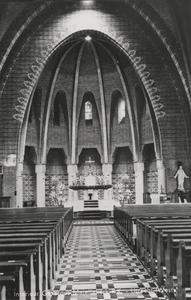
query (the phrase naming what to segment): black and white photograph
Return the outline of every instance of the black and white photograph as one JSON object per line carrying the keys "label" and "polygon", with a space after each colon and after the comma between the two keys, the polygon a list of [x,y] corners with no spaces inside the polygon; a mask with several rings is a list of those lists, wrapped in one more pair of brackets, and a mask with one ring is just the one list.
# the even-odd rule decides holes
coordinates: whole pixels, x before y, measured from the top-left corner
{"label": "black and white photograph", "polygon": [[191,0],[0,0],[0,300],[191,300]]}

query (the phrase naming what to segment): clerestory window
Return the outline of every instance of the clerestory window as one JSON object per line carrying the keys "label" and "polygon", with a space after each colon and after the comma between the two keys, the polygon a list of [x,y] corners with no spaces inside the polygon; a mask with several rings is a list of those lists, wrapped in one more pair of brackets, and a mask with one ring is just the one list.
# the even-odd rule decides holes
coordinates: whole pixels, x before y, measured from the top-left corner
{"label": "clerestory window", "polygon": [[93,109],[91,101],[86,101],[85,104],[85,121],[87,126],[92,126],[93,124]]}

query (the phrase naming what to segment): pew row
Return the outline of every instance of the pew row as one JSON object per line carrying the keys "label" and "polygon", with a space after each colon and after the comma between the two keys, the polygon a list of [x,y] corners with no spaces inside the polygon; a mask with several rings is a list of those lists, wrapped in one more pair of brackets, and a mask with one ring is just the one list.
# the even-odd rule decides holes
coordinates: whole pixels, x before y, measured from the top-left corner
{"label": "pew row", "polygon": [[1,299],[6,300],[11,299],[20,299],[25,300],[32,299],[47,299],[48,292],[51,288],[53,281],[56,277],[61,258],[65,250],[67,240],[73,221],[73,208],[48,207],[42,208],[29,208],[0,209],[0,267],[1,271],[0,278],[0,287]]}
{"label": "pew row", "polygon": [[138,219],[144,220],[165,219],[163,220],[170,219],[174,220],[178,218],[182,218],[189,219],[191,216],[191,204],[158,204],[150,205],[152,204],[136,205],[131,204],[123,207],[118,207],[114,206],[114,223],[116,227],[128,242],[130,247],[135,250],[136,246],[137,234],[137,229],[136,224]]}
{"label": "pew row", "polygon": [[165,204],[161,205],[146,205],[145,207],[138,205],[116,208],[114,208],[114,222],[116,227],[132,249],[132,250],[136,252],[143,264],[148,270],[153,277],[155,277],[159,286],[164,288],[171,297],[173,293],[173,299],[182,300],[186,300],[187,293],[190,289],[191,285],[191,281],[190,277],[191,271],[191,217],[190,204],[168,204],[170,205]]}

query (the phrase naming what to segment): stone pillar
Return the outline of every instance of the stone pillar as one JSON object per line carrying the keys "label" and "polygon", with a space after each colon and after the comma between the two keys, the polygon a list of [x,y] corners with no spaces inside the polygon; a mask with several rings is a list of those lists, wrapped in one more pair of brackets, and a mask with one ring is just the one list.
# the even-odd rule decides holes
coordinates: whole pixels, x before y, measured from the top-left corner
{"label": "stone pillar", "polygon": [[[103,164],[102,166],[102,170],[104,178],[105,183],[106,185],[108,184],[112,184],[112,164]],[[112,188],[110,188],[105,190],[104,191],[104,200],[112,200]]]}
{"label": "stone pillar", "polygon": [[23,163],[18,163],[17,169],[16,172],[16,207],[23,207],[23,199],[24,201],[23,196]]}
{"label": "stone pillar", "polygon": [[[76,177],[77,171],[78,173],[78,168],[76,164],[71,164],[73,165],[69,165],[67,166],[68,178],[68,184],[69,186],[73,184],[73,181]],[[69,201],[79,200],[78,199],[78,192],[74,190],[70,189],[69,190]]]}
{"label": "stone pillar", "polygon": [[134,162],[135,180],[135,196],[136,204],[143,204],[143,200],[144,186],[144,163],[142,162]]}
{"label": "stone pillar", "polygon": [[166,193],[165,177],[165,168],[163,164],[163,161],[161,160],[157,160],[156,163],[157,168],[158,172],[158,194],[162,194]]}
{"label": "stone pillar", "polygon": [[45,179],[46,165],[42,164],[39,164],[35,166],[36,178],[36,203],[37,207],[45,207]]}

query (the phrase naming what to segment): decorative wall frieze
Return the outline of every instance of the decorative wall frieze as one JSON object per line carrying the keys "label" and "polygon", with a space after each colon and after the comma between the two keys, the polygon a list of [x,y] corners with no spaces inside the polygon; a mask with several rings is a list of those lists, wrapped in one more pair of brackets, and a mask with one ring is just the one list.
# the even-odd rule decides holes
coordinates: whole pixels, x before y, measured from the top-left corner
{"label": "decorative wall frieze", "polygon": [[53,37],[53,44],[49,43],[41,50],[39,55],[35,58],[33,63],[31,66],[30,70],[27,75],[27,78],[24,80],[22,88],[20,89],[19,96],[17,100],[17,103],[15,107],[15,111],[13,115],[13,118],[18,121],[21,122],[23,121],[24,114],[31,94],[34,88],[34,87],[38,80],[42,72],[48,58],[54,46],[54,45],[59,43],[61,38],[61,34],[59,33]]}
{"label": "decorative wall frieze", "polygon": [[170,42],[168,37],[165,35],[165,31],[161,28],[160,30],[157,24],[157,21],[153,21],[150,16],[143,11],[143,9],[142,9],[130,0],[127,0],[127,3],[143,17],[151,26],[160,38],[163,43],[168,51],[176,67],[180,77],[184,86],[185,91],[190,102],[191,102],[191,96],[189,91],[190,89],[188,85],[188,83],[178,60],[179,60],[176,53],[175,53],[173,49],[174,45],[173,43],[171,46],[171,42]]}
{"label": "decorative wall frieze", "polygon": [[[167,114],[164,110],[164,106],[162,103],[160,95],[155,82],[151,75],[150,71],[149,71],[147,66],[144,62],[143,64],[143,59],[139,56],[137,55],[136,50],[132,48],[131,44],[128,42],[124,42],[121,46],[124,48],[130,60],[138,74],[148,94],[150,99],[157,119],[163,117]],[[111,34],[111,36],[115,36],[115,34]],[[119,36],[117,40],[120,40]],[[123,39],[120,39],[124,41],[124,37]]]}

